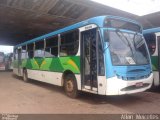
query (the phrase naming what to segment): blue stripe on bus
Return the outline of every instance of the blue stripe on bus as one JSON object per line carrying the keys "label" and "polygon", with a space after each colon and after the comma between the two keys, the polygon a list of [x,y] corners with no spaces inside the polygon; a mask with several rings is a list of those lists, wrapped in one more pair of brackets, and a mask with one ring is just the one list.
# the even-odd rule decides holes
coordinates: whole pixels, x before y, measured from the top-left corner
{"label": "blue stripe on bus", "polygon": [[143,34],[153,33],[160,32],[160,27],[156,27],[158,28],[154,28],[143,30]]}
{"label": "blue stripe on bus", "polygon": [[106,73],[106,78],[110,78],[115,76],[117,74],[114,74],[114,71],[112,63],[111,58],[110,52],[108,48],[109,46],[109,44],[105,43],[105,63],[106,67],[105,65],[106,71],[105,69]]}
{"label": "blue stripe on bus", "polygon": [[139,24],[137,25],[141,26],[139,23],[133,20],[121,17],[108,15],[109,16],[100,16],[92,18],[89,19],[75,24],[64,28],[50,33],[48,34],[46,34],[42,36],[36,38],[23,43],[16,46],[15,47],[15,48],[18,47],[31,43],[42,40],[43,39],[59,34],[65,32],[81,27],[82,27],[89,24],[95,24],[99,26],[99,27],[103,27],[104,20],[107,18],[111,18],[127,21],[135,24]]}

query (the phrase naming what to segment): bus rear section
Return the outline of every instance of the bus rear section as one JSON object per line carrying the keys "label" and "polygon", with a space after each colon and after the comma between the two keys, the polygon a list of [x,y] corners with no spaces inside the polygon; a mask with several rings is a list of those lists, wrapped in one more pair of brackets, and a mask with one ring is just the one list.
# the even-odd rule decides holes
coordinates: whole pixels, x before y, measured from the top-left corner
{"label": "bus rear section", "polygon": [[2,52],[0,52],[0,70],[5,70],[5,54]]}

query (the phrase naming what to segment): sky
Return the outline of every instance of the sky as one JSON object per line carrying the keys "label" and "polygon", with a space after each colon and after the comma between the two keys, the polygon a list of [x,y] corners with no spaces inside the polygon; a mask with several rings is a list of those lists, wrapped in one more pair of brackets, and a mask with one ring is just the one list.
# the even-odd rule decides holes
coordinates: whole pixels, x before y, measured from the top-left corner
{"label": "sky", "polygon": [[128,12],[139,16],[143,16],[149,14],[160,11],[160,0],[90,0],[92,1],[100,3],[114,8],[120,9],[120,10]]}
{"label": "sky", "polygon": [[4,52],[5,54],[13,52],[13,46],[8,46],[0,45],[0,52]]}

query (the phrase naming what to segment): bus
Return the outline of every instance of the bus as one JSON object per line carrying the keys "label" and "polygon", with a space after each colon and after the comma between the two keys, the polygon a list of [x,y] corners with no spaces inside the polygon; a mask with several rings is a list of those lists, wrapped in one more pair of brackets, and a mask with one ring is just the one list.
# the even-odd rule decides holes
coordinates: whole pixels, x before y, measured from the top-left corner
{"label": "bus", "polygon": [[5,55],[5,62],[6,70],[13,70],[13,53],[9,53]]}
{"label": "bus", "polygon": [[0,52],[0,70],[5,70],[5,56],[4,52]]}
{"label": "bus", "polygon": [[115,16],[100,16],[88,19],[84,21],[75,24],[50,33],[25,42],[15,46],[14,49],[14,70],[13,70],[16,75],[22,76],[24,81],[26,82],[30,79],[36,80],[64,87],[64,91],[69,97],[73,98],[77,97],[79,92],[82,91],[96,94],[101,95],[118,95],[135,93],[144,91],[150,88],[153,80],[153,75],[152,71],[150,58],[148,49],[142,34],[142,28],[140,24],[132,20],[126,18]]}
{"label": "bus", "polygon": [[151,56],[152,65],[153,73],[153,83],[152,87],[154,88],[159,86],[160,84],[160,27],[156,27],[158,28],[153,28],[144,30],[143,32],[146,42],[148,46],[149,51]]}

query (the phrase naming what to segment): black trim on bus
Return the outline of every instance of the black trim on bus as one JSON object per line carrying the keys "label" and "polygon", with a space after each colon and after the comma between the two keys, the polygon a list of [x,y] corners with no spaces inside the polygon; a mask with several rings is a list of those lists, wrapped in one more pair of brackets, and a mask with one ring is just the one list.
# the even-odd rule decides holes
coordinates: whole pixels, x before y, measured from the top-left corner
{"label": "black trim on bus", "polygon": [[129,86],[122,89],[120,90],[123,91],[128,91],[135,90],[148,87],[150,84],[148,83],[144,83],[143,86],[138,87],[135,85]]}

